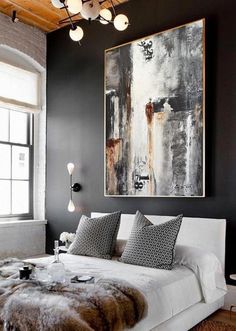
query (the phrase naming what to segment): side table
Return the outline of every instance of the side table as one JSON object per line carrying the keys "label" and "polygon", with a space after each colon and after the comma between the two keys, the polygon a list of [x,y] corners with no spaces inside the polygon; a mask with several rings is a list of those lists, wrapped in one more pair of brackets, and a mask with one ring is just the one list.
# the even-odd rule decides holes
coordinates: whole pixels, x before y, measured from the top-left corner
{"label": "side table", "polygon": [[[231,318],[232,312],[235,307],[236,309],[236,305],[231,305],[230,308],[230,320]],[[235,281],[236,281],[236,274],[231,274],[230,276],[230,280],[231,279]]]}

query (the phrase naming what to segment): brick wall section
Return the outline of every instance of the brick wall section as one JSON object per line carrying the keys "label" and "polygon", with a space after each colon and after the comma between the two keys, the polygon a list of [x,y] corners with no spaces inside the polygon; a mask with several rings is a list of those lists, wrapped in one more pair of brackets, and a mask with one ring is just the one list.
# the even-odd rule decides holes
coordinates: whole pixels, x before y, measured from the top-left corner
{"label": "brick wall section", "polygon": [[32,58],[45,68],[46,68],[46,34],[34,27],[25,24],[20,22],[12,23],[11,18],[6,15],[0,14],[0,44],[6,45],[16,49],[26,54]]}

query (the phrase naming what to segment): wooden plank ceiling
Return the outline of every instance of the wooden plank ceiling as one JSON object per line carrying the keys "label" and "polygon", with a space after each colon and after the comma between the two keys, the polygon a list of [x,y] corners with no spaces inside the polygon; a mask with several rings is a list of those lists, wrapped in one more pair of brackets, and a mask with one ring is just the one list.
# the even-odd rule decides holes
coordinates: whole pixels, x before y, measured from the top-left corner
{"label": "wooden plank ceiling", "polygon": [[[1,12],[11,17],[14,9],[17,13],[17,18],[22,22],[36,27],[46,32],[50,32],[60,28],[64,25],[59,24],[59,21],[67,17],[65,10],[55,8],[52,4],[50,0],[0,0],[0,12]],[[115,6],[128,1],[129,0],[112,0]],[[105,1],[102,6],[105,7],[110,7],[110,1]]]}

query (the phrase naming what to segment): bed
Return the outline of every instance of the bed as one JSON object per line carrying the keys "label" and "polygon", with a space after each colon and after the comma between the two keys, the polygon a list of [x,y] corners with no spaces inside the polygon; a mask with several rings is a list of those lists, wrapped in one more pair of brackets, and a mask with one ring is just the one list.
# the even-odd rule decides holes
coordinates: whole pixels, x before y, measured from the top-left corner
{"label": "bed", "polygon": [[[75,274],[78,273],[94,275],[98,279],[104,277],[124,280],[129,282],[143,292],[147,299],[148,305],[148,315],[131,330],[136,331],[187,331],[202,320],[223,306],[224,302],[224,296],[226,292],[222,289],[215,289],[213,295],[211,302],[205,303],[203,297],[202,289],[195,273],[187,267],[182,265],[175,265],[173,270],[161,270],[121,263],[115,259],[111,260],[106,260],[90,257],[67,254],[61,254],[60,257],[68,270]],[[224,271],[225,259],[225,237],[226,221],[222,219],[184,218],[182,224],[177,241],[177,245],[181,245],[190,246],[202,249],[207,252],[212,252],[219,260]],[[134,215],[128,214],[122,214],[120,227],[117,239],[122,240],[127,240],[130,234],[134,219]],[[160,216],[148,215],[147,217],[152,223],[157,224],[168,221],[172,217],[166,216]],[[53,257],[37,259],[37,262],[44,263],[48,263]],[[93,212],[90,216],[99,217],[105,214]]]}

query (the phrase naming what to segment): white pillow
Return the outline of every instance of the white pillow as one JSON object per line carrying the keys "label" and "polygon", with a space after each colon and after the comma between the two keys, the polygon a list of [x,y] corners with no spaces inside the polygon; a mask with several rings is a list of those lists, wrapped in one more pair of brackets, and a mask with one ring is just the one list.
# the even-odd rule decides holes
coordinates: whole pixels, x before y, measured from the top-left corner
{"label": "white pillow", "polygon": [[125,247],[127,243],[127,240],[121,239],[117,239],[116,242],[114,254],[114,256],[119,257],[121,257],[122,253],[123,254]]}
{"label": "white pillow", "polygon": [[175,252],[175,263],[178,264],[183,265],[189,268],[194,272],[198,279],[200,283],[202,291],[203,296],[206,302],[211,302],[215,300],[217,289],[227,292],[226,284],[220,261],[218,259],[213,253],[204,251],[200,248],[188,246],[180,245],[176,245]]}

